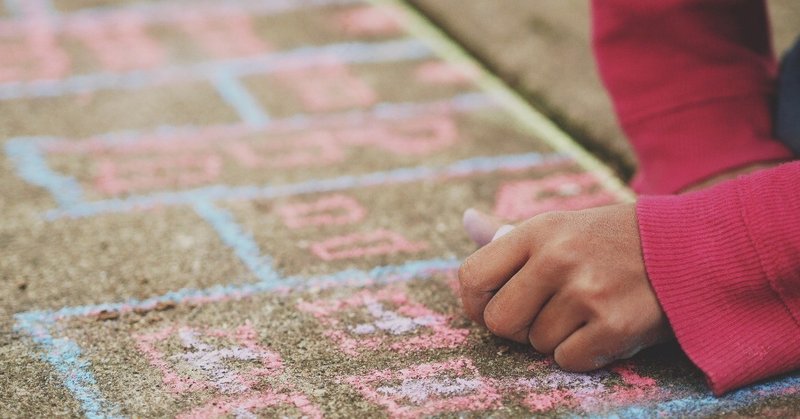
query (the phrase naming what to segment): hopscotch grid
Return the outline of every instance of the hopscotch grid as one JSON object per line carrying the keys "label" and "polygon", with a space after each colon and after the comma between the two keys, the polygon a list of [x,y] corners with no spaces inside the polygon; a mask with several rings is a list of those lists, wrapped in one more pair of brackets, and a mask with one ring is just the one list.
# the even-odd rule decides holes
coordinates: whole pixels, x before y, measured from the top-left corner
{"label": "hopscotch grid", "polygon": [[152,310],[158,303],[181,303],[190,302],[202,304],[245,299],[264,294],[296,292],[326,289],[334,287],[358,287],[388,284],[413,280],[431,280],[434,275],[455,271],[461,263],[457,260],[447,259],[431,259],[407,262],[403,264],[376,267],[369,270],[349,269],[331,274],[307,277],[293,276],[241,285],[219,285],[200,290],[194,289],[184,289],[143,300],[131,299],[125,302],[72,307],[67,307],[53,311],[33,311],[16,314],[14,331],[29,335],[44,351],[43,358],[59,372],[65,385],[81,404],[86,416],[92,418],[118,417],[121,410],[119,406],[104,397],[90,368],[90,362],[81,358],[82,352],[78,344],[66,337],[54,337],[53,332],[59,322],[78,317],[88,317],[110,310],[123,314],[139,309]]}
{"label": "hopscotch grid", "polygon": [[[74,19],[103,19],[121,13],[134,13],[139,17],[146,18],[147,23],[169,23],[180,18],[185,12],[187,6],[215,12],[230,10],[243,10],[258,17],[278,15],[303,10],[336,6],[346,6],[364,4],[359,0],[226,0],[222,1],[212,0],[164,0],[128,5],[110,5],[86,7],[70,12],[61,12],[53,4],[53,0],[34,0],[43,3],[49,13],[50,23],[53,30],[60,30]],[[16,24],[29,20],[22,12],[23,8],[18,4],[32,0],[4,0],[7,9],[14,17],[0,19],[0,32],[10,27],[15,28]]]}
{"label": "hopscotch grid", "polygon": [[[188,195],[161,195],[181,204],[188,204],[217,231],[221,238],[258,277],[260,282],[238,286],[220,285],[201,290],[186,289],[139,301],[64,308],[53,311],[34,311],[16,314],[15,330],[29,335],[45,352],[44,357],[57,371],[89,417],[119,416],[119,407],[104,398],[86,360],[81,359],[81,348],[68,338],[53,337],[52,333],[59,321],[78,316],[90,316],[104,310],[131,311],[134,307],[151,308],[159,302],[202,301],[206,303],[245,298],[269,292],[286,292],[333,287],[356,287],[416,279],[430,279],[432,273],[454,271],[460,263],[454,260],[437,259],[375,268],[369,271],[350,269],[333,274],[313,277],[283,277],[272,268],[271,259],[263,256],[251,238],[240,228],[231,214],[213,205],[210,200],[266,198],[379,185],[389,182],[410,182],[433,178],[467,176],[477,173],[491,173],[497,170],[521,170],[543,160],[566,161],[567,157],[560,154],[545,155],[533,154],[462,160],[443,168],[415,167],[363,175],[311,181],[292,185],[230,188],[224,185],[190,191]],[[77,76],[58,82],[9,83],[0,86],[0,100],[42,96],[53,96],[112,88],[142,88],[153,82],[164,82],[188,70],[200,79],[214,80],[222,74],[237,83],[237,78],[278,70],[281,63],[273,62],[275,54],[255,58],[202,63],[189,66],[168,68],[165,72],[134,71],[121,75],[105,73]],[[800,384],[800,377],[788,377],[783,380],[742,389],[720,399],[708,394],[660,403],[655,406],[630,406],[612,413],[617,416],[626,417],[663,412],[709,412],[726,407],[744,407],[759,399]],[[49,189],[66,191],[54,195],[61,208],[81,208],[82,194],[69,179],[52,172],[48,183],[30,176],[36,167],[47,167],[38,145],[53,139],[38,138],[29,143],[12,141],[9,154],[17,153],[28,169],[28,178],[23,168],[18,172],[29,182]],[[411,39],[393,42],[407,55],[379,59],[389,61],[432,57],[432,51]],[[269,123],[266,113],[260,115],[240,98],[227,101],[237,110],[245,122],[255,126]],[[552,134],[560,150],[571,152],[575,146],[568,147],[563,136],[553,134],[553,128],[548,125],[535,128],[538,133]],[[338,55],[365,43],[345,43],[326,47],[341,51],[327,51]],[[282,59],[302,57],[312,46],[289,51]],[[318,0],[301,3],[312,4],[357,3],[353,1]],[[579,153],[579,162],[589,168],[596,168],[597,164]],[[80,10],[70,15],[115,12],[115,10]],[[357,54],[348,63],[378,62]],[[139,208],[143,202],[128,202],[127,210]],[[76,215],[49,212],[49,218]],[[519,104],[514,104],[515,114],[523,113]],[[61,16],[49,16],[60,23]],[[113,204],[121,200],[98,201]],[[391,43],[375,43],[368,46],[386,45]],[[144,196],[145,201],[159,195]],[[39,5],[52,5],[48,0]]]}
{"label": "hopscotch grid", "polygon": [[216,76],[223,73],[231,77],[240,78],[257,75],[266,75],[288,68],[296,68],[313,67],[326,57],[335,56],[346,64],[368,64],[419,60],[433,57],[432,53],[424,44],[413,38],[403,38],[388,41],[368,42],[351,41],[319,46],[306,46],[288,50],[235,59],[206,61],[192,64],[167,66],[154,70],[135,70],[119,73],[101,72],[72,76],[58,80],[39,80],[28,82],[9,82],[0,84],[0,100],[4,101],[31,98],[57,97],[75,94],[83,94],[103,90],[134,90],[176,83],[184,83],[202,81],[213,81]]}

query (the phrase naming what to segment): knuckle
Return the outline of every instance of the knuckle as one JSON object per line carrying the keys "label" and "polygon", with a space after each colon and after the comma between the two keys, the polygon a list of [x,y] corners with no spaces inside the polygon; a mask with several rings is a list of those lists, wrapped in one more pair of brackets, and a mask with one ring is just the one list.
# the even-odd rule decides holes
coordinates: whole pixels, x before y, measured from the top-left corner
{"label": "knuckle", "polygon": [[474,261],[471,256],[466,258],[459,268],[458,272],[458,276],[461,289],[466,290],[472,290],[476,289],[478,284],[478,280],[474,272]]}
{"label": "knuckle", "polygon": [[606,335],[612,336],[616,339],[623,339],[632,334],[633,327],[630,322],[623,319],[618,316],[605,316],[602,320],[602,325],[605,330]]}
{"label": "knuckle", "polygon": [[573,282],[562,290],[568,300],[585,311],[587,315],[593,318],[601,317],[608,308],[608,296],[606,291],[590,279],[588,280],[578,280]]}

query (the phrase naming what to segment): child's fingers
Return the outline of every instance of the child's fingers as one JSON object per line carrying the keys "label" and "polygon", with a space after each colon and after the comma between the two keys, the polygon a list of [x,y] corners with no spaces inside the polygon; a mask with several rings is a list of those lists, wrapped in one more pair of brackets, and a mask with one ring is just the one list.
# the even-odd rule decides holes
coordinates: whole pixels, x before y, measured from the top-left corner
{"label": "child's fingers", "polygon": [[466,313],[474,320],[483,323],[483,310],[494,294],[500,288],[525,264],[529,257],[529,246],[525,246],[527,239],[526,234],[517,234],[516,230],[488,244],[477,251],[467,258],[459,269],[459,277],[461,288],[461,295]]}
{"label": "child's fingers", "polygon": [[484,321],[486,325],[495,335],[522,343],[529,343],[528,335],[530,327],[540,310],[556,291],[552,282],[548,281],[539,281],[540,277],[536,264],[529,262],[518,271],[503,287],[498,290],[487,304],[484,310]]}
{"label": "child's fingers", "polygon": [[601,368],[616,360],[619,352],[615,347],[616,343],[614,337],[608,335],[607,328],[602,327],[597,321],[588,323],[574,332],[565,340],[555,348],[554,355],[555,361],[562,369],[573,372],[586,372]]}
{"label": "child's fingers", "polygon": [[536,316],[529,330],[528,340],[537,351],[546,354],[552,354],[556,347],[583,326],[586,322],[583,311],[576,305],[567,293],[560,291],[550,298]]}

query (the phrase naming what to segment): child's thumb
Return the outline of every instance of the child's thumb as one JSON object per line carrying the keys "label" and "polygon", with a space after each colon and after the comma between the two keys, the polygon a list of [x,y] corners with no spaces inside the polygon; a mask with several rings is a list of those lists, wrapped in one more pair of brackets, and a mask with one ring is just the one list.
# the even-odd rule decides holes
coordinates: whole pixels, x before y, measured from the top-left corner
{"label": "child's thumb", "polygon": [[465,211],[463,218],[464,227],[469,237],[479,246],[483,246],[495,239],[505,234],[515,227],[508,225],[504,225],[497,219],[472,208]]}

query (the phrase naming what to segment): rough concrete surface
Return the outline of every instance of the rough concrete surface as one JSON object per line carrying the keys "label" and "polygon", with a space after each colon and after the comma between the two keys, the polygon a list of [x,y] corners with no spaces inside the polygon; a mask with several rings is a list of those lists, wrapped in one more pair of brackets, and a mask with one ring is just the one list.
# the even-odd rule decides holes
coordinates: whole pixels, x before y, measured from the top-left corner
{"label": "rough concrete surface", "polygon": [[[513,222],[553,209],[577,209],[624,201],[629,195],[608,172],[518,102],[399,3],[375,7],[355,0],[51,0],[0,3],[0,223],[0,417],[382,417],[726,415],[797,415],[799,376],[781,377],[720,398],[712,398],[702,376],[672,343],[591,374],[569,374],[530,348],[498,339],[465,317],[459,304],[456,271],[462,259],[475,249],[459,225],[462,211],[471,205]],[[588,105],[603,96],[587,94]],[[586,34],[576,25],[575,40]]]}

